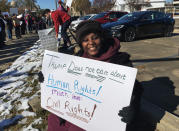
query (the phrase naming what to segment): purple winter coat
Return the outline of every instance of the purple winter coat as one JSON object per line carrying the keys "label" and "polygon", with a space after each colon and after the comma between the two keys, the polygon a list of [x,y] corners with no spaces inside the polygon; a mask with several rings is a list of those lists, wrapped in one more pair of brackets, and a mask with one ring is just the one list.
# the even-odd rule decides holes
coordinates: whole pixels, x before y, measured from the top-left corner
{"label": "purple winter coat", "polygon": [[84,130],[77,126],[67,121],[66,121],[65,125],[61,125],[60,127],[60,124],[59,117],[53,114],[50,114],[48,117],[48,131],[84,131]]}

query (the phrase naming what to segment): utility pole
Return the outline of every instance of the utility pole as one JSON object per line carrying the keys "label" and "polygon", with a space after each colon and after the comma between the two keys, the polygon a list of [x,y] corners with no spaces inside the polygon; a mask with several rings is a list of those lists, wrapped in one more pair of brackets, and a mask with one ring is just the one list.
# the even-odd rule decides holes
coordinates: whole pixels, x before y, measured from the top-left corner
{"label": "utility pole", "polygon": [[55,0],[56,10],[57,8],[57,0]]}

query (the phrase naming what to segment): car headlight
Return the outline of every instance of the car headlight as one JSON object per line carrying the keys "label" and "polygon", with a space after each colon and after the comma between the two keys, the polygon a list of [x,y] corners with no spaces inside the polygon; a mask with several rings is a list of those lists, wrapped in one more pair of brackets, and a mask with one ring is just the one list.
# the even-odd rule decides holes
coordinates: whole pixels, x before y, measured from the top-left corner
{"label": "car headlight", "polygon": [[113,29],[114,29],[114,30],[123,28],[125,26],[123,25],[118,25],[110,28]]}

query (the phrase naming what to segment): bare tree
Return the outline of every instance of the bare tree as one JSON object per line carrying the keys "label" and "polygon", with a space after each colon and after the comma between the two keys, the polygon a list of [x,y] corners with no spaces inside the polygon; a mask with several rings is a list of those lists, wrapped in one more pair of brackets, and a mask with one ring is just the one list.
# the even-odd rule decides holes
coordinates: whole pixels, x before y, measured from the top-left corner
{"label": "bare tree", "polygon": [[15,5],[15,7],[20,8],[24,8],[25,6],[25,1],[23,0],[16,0]]}
{"label": "bare tree", "polygon": [[148,2],[143,1],[145,0],[126,0],[126,6],[127,4],[130,10],[130,12],[139,11],[143,8],[141,7],[146,7],[144,6],[149,7],[150,5],[150,3]]}
{"label": "bare tree", "polygon": [[9,0],[0,0],[0,10],[3,12],[9,11],[10,5],[11,4],[7,1]]}
{"label": "bare tree", "polygon": [[92,6],[93,12],[96,13],[97,13],[110,10],[114,7],[116,0],[94,0]]}
{"label": "bare tree", "polygon": [[79,13],[82,15],[85,13],[89,13],[90,8],[91,6],[91,2],[88,0],[73,0],[72,5],[71,5],[73,9],[77,12],[81,12]]}
{"label": "bare tree", "polygon": [[32,10],[32,9],[37,7],[36,4],[37,1],[35,0],[16,0],[15,3],[15,7],[19,8],[20,10],[24,10],[26,7],[28,10]]}
{"label": "bare tree", "polygon": [[38,1],[34,0],[24,0],[26,8],[30,10],[33,10],[31,9],[36,8],[36,2]]}

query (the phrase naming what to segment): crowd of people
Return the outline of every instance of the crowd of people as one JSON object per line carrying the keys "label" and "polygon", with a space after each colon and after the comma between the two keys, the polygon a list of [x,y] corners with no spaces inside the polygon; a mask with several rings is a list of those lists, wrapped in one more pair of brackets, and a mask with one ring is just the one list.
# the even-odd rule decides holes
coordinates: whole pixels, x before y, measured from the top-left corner
{"label": "crowd of people", "polygon": [[[60,0],[58,1],[59,7],[56,9],[58,10],[52,11],[48,9],[44,11],[46,12],[42,14],[35,14],[35,15],[28,12],[28,14],[25,10],[24,13],[19,15],[15,14],[10,15],[8,14],[3,15],[0,10],[0,48],[3,48],[8,37],[8,40],[13,40],[13,34],[15,34],[16,38],[16,39],[20,39],[22,36],[23,35],[33,33],[37,33],[39,29],[40,30],[55,26],[56,36],[58,39],[59,25],[61,25],[61,35],[63,39],[65,48],[66,48],[71,46],[71,42],[66,32],[73,18],[68,14],[69,8],[64,6],[64,3]],[[62,17],[61,21],[58,20]],[[65,17],[62,16],[66,15],[65,16]]]}
{"label": "crowd of people", "polygon": [[22,36],[23,35],[32,33],[36,33],[39,31],[37,30],[46,29],[46,25],[47,21],[45,17],[44,18],[41,14],[39,15],[32,15],[29,13],[20,14],[20,15],[15,14],[11,15],[11,16],[7,14],[3,15],[0,10],[0,48],[3,48],[5,45],[6,40],[13,40],[13,32],[15,33],[16,39],[20,39]]}

